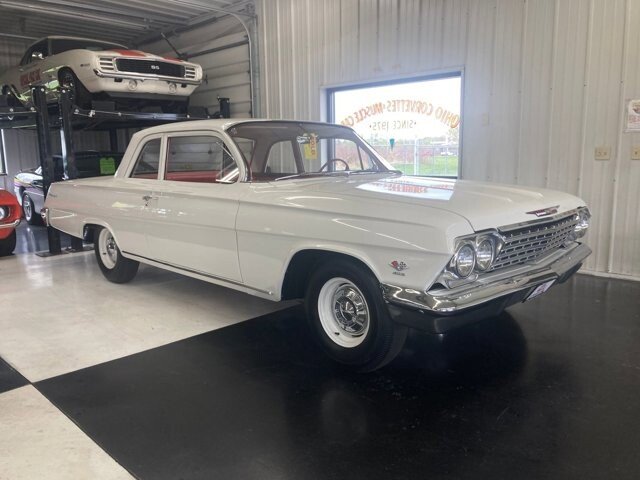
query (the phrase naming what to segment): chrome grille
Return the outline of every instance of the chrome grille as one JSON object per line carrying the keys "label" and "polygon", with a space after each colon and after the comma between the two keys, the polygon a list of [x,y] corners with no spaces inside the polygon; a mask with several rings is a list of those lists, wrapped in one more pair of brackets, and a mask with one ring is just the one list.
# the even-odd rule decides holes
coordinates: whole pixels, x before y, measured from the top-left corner
{"label": "chrome grille", "polygon": [[499,229],[505,243],[499,253],[490,271],[510,266],[522,264],[536,259],[559,248],[567,241],[568,237],[578,222],[578,215],[573,212],[553,220],[541,220],[523,227],[517,227],[513,229]]}
{"label": "chrome grille", "polygon": [[113,57],[100,57],[99,60],[99,68],[101,71],[110,72],[114,72],[115,70],[115,66],[113,61]]}
{"label": "chrome grille", "polygon": [[125,58],[117,58],[116,63],[119,72],[127,72],[174,77],[183,78],[185,75],[185,70],[184,66],[178,64],[156,60],[144,60]]}
{"label": "chrome grille", "polygon": [[185,73],[184,77],[187,79],[195,80],[196,78],[196,67],[192,66],[186,66],[185,69]]}

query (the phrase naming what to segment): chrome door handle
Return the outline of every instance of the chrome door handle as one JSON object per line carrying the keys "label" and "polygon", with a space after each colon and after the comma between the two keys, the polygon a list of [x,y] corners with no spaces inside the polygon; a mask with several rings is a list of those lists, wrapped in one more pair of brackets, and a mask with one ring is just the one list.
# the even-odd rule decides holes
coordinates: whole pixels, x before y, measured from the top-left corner
{"label": "chrome door handle", "polygon": [[150,195],[146,195],[141,198],[146,202],[148,202],[153,199],[157,199],[159,197]]}

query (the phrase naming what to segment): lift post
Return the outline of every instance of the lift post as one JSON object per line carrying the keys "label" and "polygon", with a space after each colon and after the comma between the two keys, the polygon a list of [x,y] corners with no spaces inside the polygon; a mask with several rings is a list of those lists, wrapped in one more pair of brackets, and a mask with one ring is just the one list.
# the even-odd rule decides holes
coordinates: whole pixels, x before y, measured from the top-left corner
{"label": "lift post", "polygon": [[[63,88],[60,92],[59,102],[60,120],[60,130],[62,157],[65,175],[65,179],[72,180],[78,178],[78,174],[76,162],[75,150],[73,142],[73,126],[71,120],[71,114],[74,107],[71,96],[70,90]],[[83,239],[71,236],[71,249],[74,251],[84,251]]]}
{"label": "lift post", "polygon": [[[46,199],[50,185],[54,180],[54,166],[52,154],[50,131],[49,116],[46,98],[45,89],[41,87],[32,88],[32,97],[36,112],[36,127],[43,179],[43,190]],[[60,232],[52,227],[48,226],[47,230],[49,249],[49,255],[56,255],[61,253],[61,249]]]}

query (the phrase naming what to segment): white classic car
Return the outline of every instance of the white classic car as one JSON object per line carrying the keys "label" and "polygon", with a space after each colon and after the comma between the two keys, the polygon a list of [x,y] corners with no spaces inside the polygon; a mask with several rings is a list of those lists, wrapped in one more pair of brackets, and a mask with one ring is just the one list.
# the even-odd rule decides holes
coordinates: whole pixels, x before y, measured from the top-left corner
{"label": "white classic car", "polygon": [[578,240],[587,232],[590,214],[582,199],[556,191],[464,181],[403,176],[383,159],[348,127],[313,122],[242,120],[206,120],[154,127],[135,134],[114,177],[68,181],[52,185],[42,215],[47,223],[71,235],[94,241],[96,260],[107,279],[118,284],[132,280],[141,262],[273,300],[304,298],[309,324],[323,349],[337,361],[360,370],[373,370],[390,361],[402,348],[408,327],[439,333],[496,314],[513,303],[533,298],[574,274],[592,251]]}
{"label": "white classic car", "polygon": [[61,86],[70,89],[73,100],[79,107],[88,107],[92,98],[111,98],[133,100],[159,101],[171,107],[186,105],[188,98],[202,81],[202,69],[199,65],[172,58],[166,58],[136,50],[130,50],[123,45],[82,38],[52,36],[37,41],[28,48],[19,65],[5,72],[0,78],[0,93],[6,95],[10,106],[31,106],[31,87],[44,85],[48,102],[57,101]]}

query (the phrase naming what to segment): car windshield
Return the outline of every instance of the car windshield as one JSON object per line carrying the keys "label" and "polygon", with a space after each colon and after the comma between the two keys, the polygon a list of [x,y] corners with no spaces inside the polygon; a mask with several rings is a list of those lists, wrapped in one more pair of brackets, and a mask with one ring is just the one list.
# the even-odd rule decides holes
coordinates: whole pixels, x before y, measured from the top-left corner
{"label": "car windshield", "polygon": [[257,182],[298,178],[302,176],[342,175],[387,172],[392,168],[382,159],[350,128],[336,125],[306,122],[277,121],[241,123],[232,127],[227,131],[241,152],[249,169],[252,181]]}
{"label": "car windshield", "polygon": [[75,39],[52,39],[52,54],[57,54],[76,49],[82,49],[94,51],[100,51],[127,48],[122,45],[111,43],[91,40]]}

